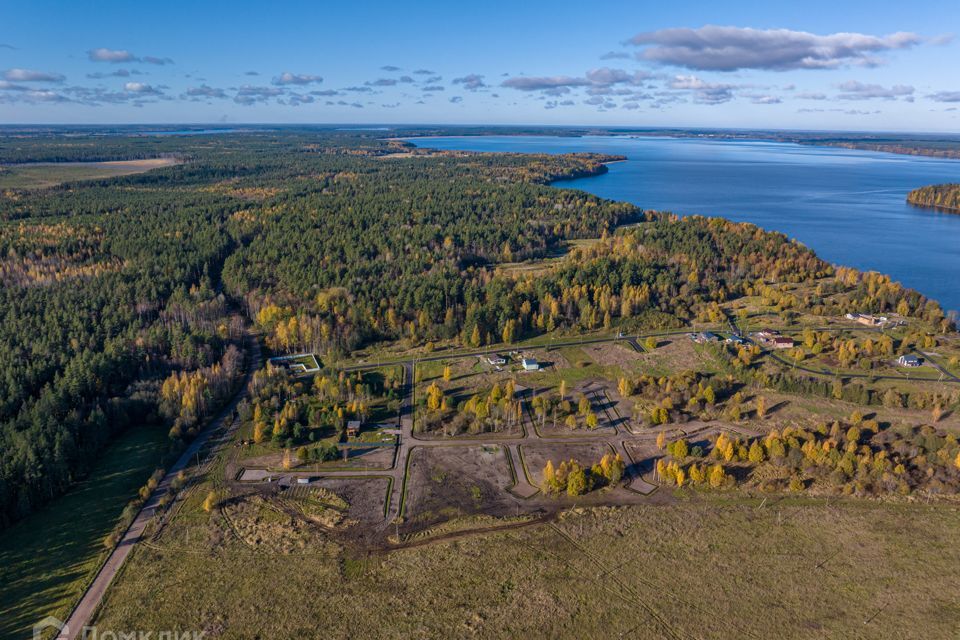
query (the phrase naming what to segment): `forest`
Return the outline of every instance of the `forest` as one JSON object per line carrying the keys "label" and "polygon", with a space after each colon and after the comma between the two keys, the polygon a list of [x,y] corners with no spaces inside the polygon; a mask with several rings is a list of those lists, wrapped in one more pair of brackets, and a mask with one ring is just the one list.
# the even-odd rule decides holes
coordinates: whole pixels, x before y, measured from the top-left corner
{"label": "forest", "polygon": [[[449,153],[414,153],[406,143],[378,139],[376,132],[294,129],[183,136],[21,134],[0,136],[0,158],[4,163],[121,160],[175,155],[183,163],[137,175],[62,184],[41,190],[6,189],[0,199],[0,527],[15,521],[57,496],[83,475],[111,438],[133,422],[163,423],[170,432],[173,452],[191,437],[240,377],[247,324],[261,333],[274,354],[308,350],[332,359],[381,341],[402,341],[412,346],[442,339],[473,348],[561,330],[575,332],[600,328],[676,327],[715,310],[717,303],[742,295],[766,295],[787,312],[894,311],[950,326],[937,304],[878,275],[834,268],[785,236],[718,219],[682,218],[551,186],[552,181],[604,172],[612,156]],[[536,275],[499,270],[499,266],[566,255],[555,269]],[[783,294],[775,283],[813,282],[828,275],[833,283],[802,299]],[[289,409],[290,433],[271,416],[271,435],[299,444],[292,425],[312,420],[297,407]],[[321,422],[345,391],[324,391],[314,417]],[[572,240],[600,239],[591,244],[571,248]]]}
{"label": "forest", "polygon": [[907,202],[914,205],[935,208],[960,213],[960,184],[942,184],[920,187],[910,192],[907,197]]}

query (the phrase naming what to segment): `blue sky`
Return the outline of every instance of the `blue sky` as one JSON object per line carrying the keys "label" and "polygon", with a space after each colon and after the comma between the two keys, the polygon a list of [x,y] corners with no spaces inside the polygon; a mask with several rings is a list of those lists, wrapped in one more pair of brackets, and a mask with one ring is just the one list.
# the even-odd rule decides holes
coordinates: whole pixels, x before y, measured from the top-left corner
{"label": "blue sky", "polygon": [[740,127],[960,132],[960,43],[949,30],[960,23],[960,2],[948,1],[663,2],[354,2],[57,2],[1,0],[0,11],[0,123],[456,123]]}

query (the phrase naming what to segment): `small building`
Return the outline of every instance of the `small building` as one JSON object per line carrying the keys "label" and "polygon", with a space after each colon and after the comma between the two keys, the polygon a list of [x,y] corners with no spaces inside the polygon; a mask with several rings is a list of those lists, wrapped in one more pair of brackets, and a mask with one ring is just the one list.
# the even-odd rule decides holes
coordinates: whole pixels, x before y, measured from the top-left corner
{"label": "small building", "polygon": [[788,349],[794,347],[794,341],[792,338],[780,336],[775,336],[770,341],[770,345],[775,349]]}
{"label": "small building", "polygon": [[521,362],[522,366],[525,371],[536,371],[540,369],[540,366],[536,359],[532,358],[523,358]]}
{"label": "small building", "polygon": [[875,327],[884,326],[889,322],[889,318],[882,316],[875,316],[870,314],[848,313],[845,318],[866,326]]}
{"label": "small building", "polygon": [[308,477],[298,477],[297,480],[297,484],[302,485],[308,485],[312,482],[312,478]]}
{"label": "small building", "polygon": [[492,354],[485,357],[489,365],[496,366],[501,366],[506,365],[507,361],[506,357],[500,354]]}
{"label": "small building", "polygon": [[921,366],[922,360],[916,356],[911,354],[906,355],[902,355],[898,358],[897,362],[899,366],[912,368]]}
{"label": "small building", "polygon": [[733,334],[724,341],[727,343],[740,345],[746,343],[746,339],[741,336],[737,334]]}
{"label": "small building", "polygon": [[703,344],[711,342],[716,342],[720,341],[720,337],[713,333],[708,331],[697,333],[691,335],[691,339],[695,342],[699,344]]}
{"label": "small building", "polygon": [[361,422],[357,420],[347,421],[346,432],[348,437],[356,437],[360,434],[361,428]]}

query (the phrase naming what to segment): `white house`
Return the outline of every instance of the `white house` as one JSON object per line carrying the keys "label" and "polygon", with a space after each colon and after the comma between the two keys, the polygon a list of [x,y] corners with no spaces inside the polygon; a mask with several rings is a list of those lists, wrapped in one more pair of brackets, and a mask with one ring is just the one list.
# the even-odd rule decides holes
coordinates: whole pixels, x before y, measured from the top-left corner
{"label": "white house", "polygon": [[898,365],[904,367],[908,367],[912,368],[921,366],[922,362],[917,356],[913,355],[901,355],[898,359]]}
{"label": "white house", "polygon": [[540,366],[536,359],[532,358],[523,358],[522,363],[523,369],[527,371],[534,371],[539,370]]}

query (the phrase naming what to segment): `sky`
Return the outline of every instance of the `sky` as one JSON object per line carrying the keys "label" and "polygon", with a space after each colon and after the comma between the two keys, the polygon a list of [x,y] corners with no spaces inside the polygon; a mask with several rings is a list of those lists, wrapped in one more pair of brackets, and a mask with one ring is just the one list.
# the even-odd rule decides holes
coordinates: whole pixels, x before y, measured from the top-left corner
{"label": "sky", "polygon": [[0,0],[0,124],[252,123],[483,124],[714,127],[917,132],[960,132],[960,42],[950,30],[960,25],[960,3],[955,0],[708,1],[500,2],[405,2],[181,1],[149,2]]}

